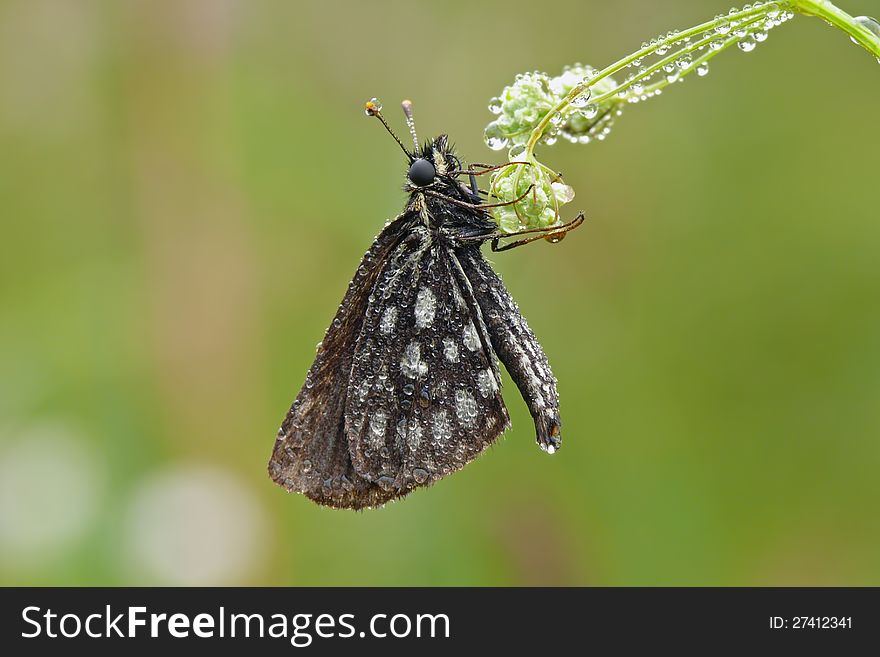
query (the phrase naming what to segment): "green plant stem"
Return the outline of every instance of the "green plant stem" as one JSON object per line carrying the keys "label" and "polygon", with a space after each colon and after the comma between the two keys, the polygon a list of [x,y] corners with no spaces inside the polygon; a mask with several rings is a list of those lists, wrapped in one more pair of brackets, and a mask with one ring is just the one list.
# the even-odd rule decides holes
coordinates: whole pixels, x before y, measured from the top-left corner
{"label": "green plant stem", "polygon": [[[633,83],[649,77],[667,65],[674,62],[684,54],[690,54],[709,44],[713,41],[724,39],[716,34],[711,34],[660,60],[631,79],[591,101],[598,105],[611,98],[622,90],[630,87]],[[715,50],[711,50],[695,60],[685,69],[681,72],[679,77],[683,78],[700,64],[707,61],[717,54],[738,41],[739,37],[733,36],[723,41],[723,46]],[[667,80],[663,80],[645,89],[645,92],[661,90],[672,83]],[[758,16],[742,23],[738,28],[746,28],[754,25],[761,21],[764,17]]]}
{"label": "green plant stem", "polygon": [[880,60],[880,37],[859,23],[850,15],[827,0],[792,0],[791,5],[794,10],[804,15],[822,18],[834,26],[842,30]]}
{"label": "green plant stem", "polygon": [[[720,16],[712,20],[659,40],[604,68],[591,78],[577,85],[545,115],[532,131],[526,146],[525,157],[530,161],[534,159],[534,149],[555,116],[566,109],[574,100],[588,91],[596,82],[613,75],[664,47],[669,47],[691,37],[713,30],[720,25],[734,21],[747,25],[755,24],[772,11],[790,9],[804,15],[821,17],[832,25],[842,30],[880,60],[880,37],[828,0],[786,0]],[[649,76],[660,67],[684,53],[691,52],[714,38],[710,35],[697,43],[676,52],[647,71],[616,87],[613,91],[591,100],[597,103],[630,86],[633,82]],[[724,47],[714,52],[706,53],[681,75],[686,74],[721,51],[727,49],[737,39],[725,39]],[[648,88],[654,91],[664,88],[665,84],[661,82]]]}
{"label": "green plant stem", "polygon": [[[669,47],[678,42],[730,22],[765,15],[771,10],[771,6],[761,6],[756,9],[752,8],[719,17],[657,41],[621,59],[600,71],[594,76],[573,87],[569,93],[546,114],[533,130],[526,145],[526,155],[530,158],[537,143],[554,117],[569,106],[573,100],[585,93],[595,83],[620,71],[637,61],[656,52],[660,48]],[[791,3],[785,2],[776,3],[775,9],[784,9]]]}
{"label": "green plant stem", "polygon": [[[597,83],[630,67],[638,68],[643,58],[656,54],[661,58],[649,66],[640,70],[612,89],[588,101],[600,107],[604,104],[614,108],[619,104],[658,94],[670,84],[690,74],[716,55],[739,42],[762,21],[770,20],[770,28],[790,18],[795,12],[808,16],[815,16],[840,29],[880,60],[880,36],[828,0],[780,0],[760,4],[726,14],[683,31],[675,32],[655,40],[577,84],[547,112],[531,131],[523,153],[516,157],[529,163],[516,171],[513,188],[520,191],[523,175],[530,175],[533,185],[548,185],[562,178],[537,159],[533,151],[550,126],[575,100],[588,94]],[[687,57],[702,50],[707,50],[678,72],[645,87],[636,94],[631,88],[643,80],[647,80],[670,64],[677,66]],[[494,175],[489,194],[496,194]],[[518,202],[513,208],[522,223]],[[558,202],[554,199],[554,207],[558,221],[559,215]],[[733,35],[727,35],[724,25],[729,25]],[[777,20],[779,12],[786,12],[781,21]]]}

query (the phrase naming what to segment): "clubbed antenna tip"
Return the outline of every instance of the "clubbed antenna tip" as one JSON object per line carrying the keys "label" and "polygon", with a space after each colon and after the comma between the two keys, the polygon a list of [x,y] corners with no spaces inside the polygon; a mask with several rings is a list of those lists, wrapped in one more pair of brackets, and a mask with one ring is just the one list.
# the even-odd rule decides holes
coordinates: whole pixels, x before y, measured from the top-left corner
{"label": "clubbed antenna tip", "polygon": [[395,140],[411,162],[415,159],[415,156],[409,152],[397,136],[389,126],[381,112],[382,105],[378,98],[373,98],[365,103],[364,109],[366,115],[376,117],[383,125],[388,132]]}

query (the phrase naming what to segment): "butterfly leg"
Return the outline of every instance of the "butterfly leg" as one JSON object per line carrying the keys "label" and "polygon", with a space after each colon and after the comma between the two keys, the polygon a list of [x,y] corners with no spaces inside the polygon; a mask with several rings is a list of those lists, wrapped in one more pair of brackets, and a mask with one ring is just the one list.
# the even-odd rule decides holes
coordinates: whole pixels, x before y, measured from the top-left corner
{"label": "butterfly leg", "polygon": [[468,169],[470,186],[474,196],[479,197],[480,191],[476,179],[475,173],[469,165]]}
{"label": "butterfly leg", "polygon": [[[501,252],[522,246],[540,239],[548,238],[554,241],[560,241],[567,233],[581,225],[584,221],[584,217],[583,213],[579,213],[573,220],[561,226],[529,229],[524,230],[511,233],[496,233],[488,236],[491,240],[491,248],[493,252]],[[530,235],[529,237],[500,245],[500,240],[506,238],[515,237],[522,235]]]}

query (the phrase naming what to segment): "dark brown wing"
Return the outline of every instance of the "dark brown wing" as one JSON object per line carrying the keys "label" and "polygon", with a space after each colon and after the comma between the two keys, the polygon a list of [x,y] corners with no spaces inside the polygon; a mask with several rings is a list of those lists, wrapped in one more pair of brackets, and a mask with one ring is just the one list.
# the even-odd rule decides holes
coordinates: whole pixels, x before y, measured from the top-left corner
{"label": "dark brown wing", "polygon": [[500,278],[478,251],[469,250],[461,253],[460,261],[485,319],[493,348],[518,387],[534,419],[538,444],[546,451],[554,453],[561,445],[559,406],[556,380],[553,375],[546,355]]}
{"label": "dark brown wing", "polygon": [[285,489],[303,493],[316,502],[333,507],[356,508],[379,505],[395,496],[358,475],[352,466],[348,441],[346,437],[344,412],[355,347],[367,312],[373,287],[386,268],[390,255],[411,231],[417,219],[413,214],[404,214],[386,226],[364,256],[331,324],[318,348],[315,360],[308,372],[305,383],[292,405],[278,433],[268,468],[271,478]]}

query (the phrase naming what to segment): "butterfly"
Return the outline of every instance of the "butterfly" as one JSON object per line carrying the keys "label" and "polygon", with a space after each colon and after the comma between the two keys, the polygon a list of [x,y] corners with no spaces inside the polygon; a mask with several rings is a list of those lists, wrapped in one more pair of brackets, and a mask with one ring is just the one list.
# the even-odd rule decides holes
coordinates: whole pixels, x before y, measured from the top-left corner
{"label": "butterfly", "polygon": [[[558,385],[544,352],[503,283],[480,251],[487,241],[499,252],[543,238],[554,242],[582,223],[583,215],[566,224],[508,234],[501,232],[486,210],[496,205],[484,202],[475,178],[499,167],[472,165],[465,170],[445,134],[419,145],[410,101],[402,103],[414,148],[409,151],[390,128],[376,99],[366,104],[366,113],[379,119],[407,156],[408,168],[404,190],[410,195],[403,213],[387,223],[366,252],[319,347],[304,384],[279,429],[268,468],[271,479],[288,491],[297,491],[323,506],[357,509],[375,507],[433,483],[470,463],[511,425],[501,394],[500,359],[521,393],[535,422],[538,445],[551,454],[561,446]],[[467,173],[469,186],[459,179]]]}

